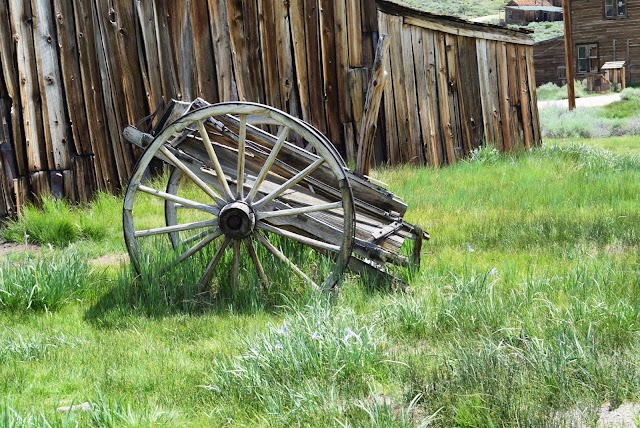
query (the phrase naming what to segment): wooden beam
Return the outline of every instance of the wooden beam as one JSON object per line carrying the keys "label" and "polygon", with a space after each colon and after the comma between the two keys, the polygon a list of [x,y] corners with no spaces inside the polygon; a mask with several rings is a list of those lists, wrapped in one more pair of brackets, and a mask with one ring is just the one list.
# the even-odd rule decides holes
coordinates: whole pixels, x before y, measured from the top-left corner
{"label": "wooden beam", "polygon": [[569,109],[570,111],[576,108],[575,94],[574,79],[575,81],[574,72],[573,47],[571,12],[571,0],[563,0],[563,7],[564,33],[566,73]]}
{"label": "wooden beam", "polygon": [[382,35],[378,44],[373,69],[373,73],[369,85],[362,122],[358,139],[358,153],[355,173],[361,176],[368,175],[370,170],[371,155],[376,131],[380,106],[385,87],[388,80],[388,75],[385,69],[385,61],[390,45],[390,37],[387,35]]}

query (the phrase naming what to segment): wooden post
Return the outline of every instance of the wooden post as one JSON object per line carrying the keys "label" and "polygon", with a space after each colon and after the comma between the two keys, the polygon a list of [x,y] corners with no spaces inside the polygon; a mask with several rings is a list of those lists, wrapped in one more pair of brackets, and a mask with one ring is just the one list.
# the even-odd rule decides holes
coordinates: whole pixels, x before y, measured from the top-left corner
{"label": "wooden post", "polygon": [[388,76],[384,66],[385,60],[390,44],[390,37],[387,35],[382,35],[378,44],[372,74],[366,99],[364,112],[358,140],[359,144],[356,168],[356,174],[362,176],[369,174],[371,157],[375,135],[377,128],[377,123],[382,95],[388,79]]}
{"label": "wooden post", "polygon": [[573,47],[572,34],[571,11],[571,0],[563,0],[564,38],[567,86],[569,109],[570,111],[576,109],[574,78],[575,80],[574,73]]}

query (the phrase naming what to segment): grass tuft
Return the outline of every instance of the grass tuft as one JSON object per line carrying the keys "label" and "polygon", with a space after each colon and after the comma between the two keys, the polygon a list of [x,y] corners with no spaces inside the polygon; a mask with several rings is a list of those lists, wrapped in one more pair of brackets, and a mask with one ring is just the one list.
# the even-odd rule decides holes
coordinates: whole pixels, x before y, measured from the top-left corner
{"label": "grass tuft", "polygon": [[83,297],[91,285],[91,270],[87,262],[81,259],[74,252],[66,252],[47,256],[43,255],[35,259],[25,256],[17,261],[5,260],[0,267],[0,308],[16,311],[32,310],[37,311],[55,311],[70,302]]}

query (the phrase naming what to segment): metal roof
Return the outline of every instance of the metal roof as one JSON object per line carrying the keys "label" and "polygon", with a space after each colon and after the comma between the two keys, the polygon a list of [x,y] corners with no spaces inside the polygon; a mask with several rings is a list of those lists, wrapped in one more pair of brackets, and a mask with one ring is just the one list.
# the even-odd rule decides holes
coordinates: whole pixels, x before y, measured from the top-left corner
{"label": "metal roof", "polygon": [[560,7],[548,6],[506,6],[505,9],[513,9],[527,11],[535,11],[556,12],[561,12],[564,10]]}
{"label": "metal roof", "polygon": [[620,69],[624,67],[625,63],[625,61],[612,61],[610,62],[606,62],[601,68],[602,70],[607,69]]}

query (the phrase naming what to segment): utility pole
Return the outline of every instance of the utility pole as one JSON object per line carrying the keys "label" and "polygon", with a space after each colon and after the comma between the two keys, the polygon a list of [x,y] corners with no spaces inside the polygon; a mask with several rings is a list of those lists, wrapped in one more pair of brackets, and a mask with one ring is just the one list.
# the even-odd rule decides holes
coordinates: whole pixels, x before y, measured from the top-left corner
{"label": "utility pole", "polygon": [[575,80],[574,71],[573,46],[571,15],[571,0],[563,0],[563,11],[564,33],[565,56],[565,60],[567,84],[568,101],[569,105],[569,112],[576,108],[574,80]]}

